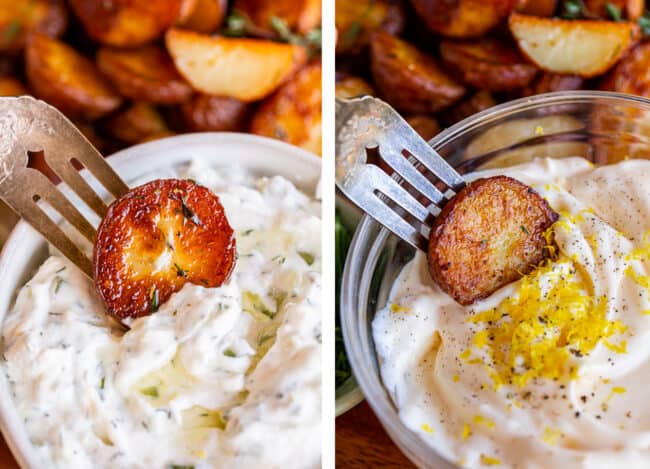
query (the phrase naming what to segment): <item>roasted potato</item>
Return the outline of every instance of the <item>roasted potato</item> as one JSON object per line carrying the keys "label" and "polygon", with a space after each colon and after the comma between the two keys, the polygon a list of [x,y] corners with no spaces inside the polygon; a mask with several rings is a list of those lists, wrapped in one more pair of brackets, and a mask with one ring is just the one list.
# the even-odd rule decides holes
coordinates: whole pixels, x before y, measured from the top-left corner
{"label": "roasted potato", "polygon": [[74,12],[81,22],[87,34],[92,38],[103,44],[118,47],[132,47],[139,46],[154,40],[161,36],[165,30],[175,23],[179,15],[182,0],[82,0],[70,0],[70,4]]}
{"label": "roasted potato", "polygon": [[282,20],[290,29],[298,32],[304,34],[319,26],[321,19],[321,0],[235,0],[233,9],[247,16],[253,23],[257,27],[269,32],[275,32],[273,25],[274,18]]}
{"label": "roasted potato", "polygon": [[29,94],[28,90],[22,82],[17,79],[12,77],[5,76],[0,78],[0,96],[10,97],[11,96],[19,96]]}
{"label": "roasted potato", "polygon": [[336,28],[338,32],[336,50],[342,52],[357,53],[367,46],[373,32],[381,30],[394,35],[401,33],[405,26],[406,20],[406,12],[401,0],[361,0],[357,1],[341,0],[335,0],[335,18]]}
{"label": "roasted potato", "polygon": [[602,90],[613,91],[650,97],[650,43],[644,42],[633,48],[613,69],[607,76],[601,85]]}
{"label": "roasted potato", "polygon": [[552,17],[557,7],[557,0],[519,0],[514,10],[519,13],[536,16],[545,17]]}
{"label": "roasted potato", "polygon": [[428,261],[430,273],[439,286],[460,304],[468,305],[491,294],[498,289],[529,272],[544,259],[547,253],[544,232],[559,218],[547,202],[531,188],[506,175],[472,181],[447,203],[434,222],[429,240]]}
{"label": "roasted potato", "polygon": [[176,24],[180,27],[201,33],[212,33],[221,25],[225,17],[227,10],[227,0],[182,0],[179,17]]}
{"label": "roasted potato", "polygon": [[639,35],[638,25],[627,22],[621,22],[590,20],[570,20],[541,18],[513,13],[509,20],[509,27],[522,52],[541,69],[551,72],[565,74],[574,74],[587,78],[603,74],[608,70],[637,42]]}
{"label": "roasted potato", "polygon": [[25,58],[26,64],[26,72],[30,85],[36,96],[50,103],[69,116],[84,118],[92,120],[107,114],[120,106],[122,99],[113,89],[110,84],[95,67],[91,61],[66,44],[60,41],[41,34],[34,34],[28,39]]}
{"label": "roasted potato", "polygon": [[153,181],[133,189],[112,203],[98,228],[93,257],[95,285],[109,312],[121,321],[151,314],[175,292],[188,282],[209,287],[218,287],[229,278],[234,266],[236,255],[235,238],[219,198],[207,189],[188,180],[165,179]]}
{"label": "roasted potato", "polygon": [[623,18],[626,18],[632,21],[636,21],[644,12],[644,0],[584,0],[584,4],[589,13],[607,19],[611,18],[610,12],[607,8],[615,8],[620,12]]}
{"label": "roasted potato", "polygon": [[97,64],[101,72],[105,74],[117,88],[121,95],[129,99],[161,104],[174,104],[181,103],[189,99],[193,92],[191,86],[180,76],[167,52],[161,48],[151,45],[129,50],[112,48],[100,48],[97,54]]}
{"label": "roasted potato", "polygon": [[517,4],[517,0],[410,0],[418,15],[425,23],[432,32],[450,37],[461,38],[478,37],[494,27],[510,13]]}
{"label": "roasted potato", "polygon": [[544,72],[534,79],[530,86],[525,89],[521,95],[526,96],[558,91],[563,91],[578,90],[582,88],[585,80],[581,77],[576,75],[564,75],[546,72]]}
{"label": "roasted potato", "polygon": [[449,70],[454,70],[453,74],[466,84],[478,88],[493,91],[507,91],[527,86],[536,74],[537,69],[526,61],[516,48],[503,41],[492,38],[483,38],[478,40],[457,42],[447,40],[440,43],[440,52],[442,60]]}
{"label": "roasted potato", "polygon": [[276,138],[301,147],[316,154],[321,155],[322,149],[321,109],[322,99],[321,89],[322,85],[322,71],[320,62],[310,64],[298,72],[289,82],[284,85],[270,98],[263,103],[254,115],[251,124],[251,132],[260,135]]}
{"label": "roasted potato", "polygon": [[479,90],[469,97],[466,98],[457,103],[444,113],[444,122],[448,125],[450,125],[460,121],[472,115],[496,105],[497,103],[493,96],[489,91],[483,90]]}
{"label": "roasted potato", "polygon": [[307,61],[307,53],[304,47],[265,40],[221,37],[211,37],[177,29],[170,29],[166,35],[166,43],[177,69],[195,89],[204,93],[235,98],[247,102],[255,101],[264,98],[271,93]]}
{"label": "roasted potato", "polygon": [[147,103],[139,102],[132,105],[114,116],[110,117],[103,127],[108,134],[124,142],[131,144],[139,143],[152,134],[156,134],[166,132],[169,130],[163,118],[156,108]]}
{"label": "roasted potato", "polygon": [[248,104],[234,98],[214,96],[203,94],[197,94],[189,101],[181,105],[181,114],[186,127],[191,131],[201,132],[202,131],[242,131],[245,127],[250,108]]}
{"label": "roasted potato", "polygon": [[28,35],[33,32],[38,32],[51,37],[59,37],[65,30],[68,23],[68,16],[64,0],[0,0],[0,52],[17,52],[23,49]]}
{"label": "roasted potato", "polygon": [[173,132],[168,130],[167,131],[159,132],[147,135],[141,140],[137,143],[143,143],[157,140],[170,137],[177,135]]}
{"label": "roasted potato", "polygon": [[336,97],[341,99],[352,98],[367,95],[374,95],[375,92],[371,85],[361,78],[349,75],[336,76],[335,93]]}
{"label": "roasted potato", "polygon": [[425,140],[430,140],[441,130],[437,120],[433,117],[429,115],[424,115],[416,115],[406,116],[405,119],[414,130]]}
{"label": "roasted potato", "polygon": [[375,84],[381,96],[400,111],[405,113],[424,114],[435,112],[448,106],[459,99],[465,92],[464,88],[449,77],[435,62],[430,56],[424,54],[408,43],[396,37],[383,32],[376,32],[371,43],[371,69]]}

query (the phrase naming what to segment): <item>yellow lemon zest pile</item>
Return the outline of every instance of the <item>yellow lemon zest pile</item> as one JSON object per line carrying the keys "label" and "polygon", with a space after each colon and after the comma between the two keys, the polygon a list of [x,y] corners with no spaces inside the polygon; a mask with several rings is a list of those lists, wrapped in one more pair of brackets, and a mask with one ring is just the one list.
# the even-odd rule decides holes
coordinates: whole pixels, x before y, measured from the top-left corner
{"label": "yellow lemon zest pile", "polygon": [[483,425],[488,428],[491,429],[495,428],[495,426],[496,426],[494,422],[480,415],[476,415],[473,419],[474,423],[479,425]]}
{"label": "yellow lemon zest pile", "polygon": [[483,465],[490,466],[496,466],[501,464],[501,462],[499,459],[485,455],[486,454],[481,454],[480,457],[480,461]]}
{"label": "yellow lemon zest pile", "polygon": [[471,428],[469,424],[464,424],[463,429],[462,435],[462,439],[465,440],[471,436],[472,432],[471,433]]}
{"label": "yellow lemon zest pile", "polygon": [[[504,384],[514,384],[521,388],[531,379],[540,378],[556,379],[576,377],[577,370],[570,356],[580,357],[591,352],[602,339],[603,344],[615,352],[624,353],[626,349],[626,342],[613,343],[606,340],[615,334],[624,332],[627,328],[619,321],[608,320],[606,316],[607,306],[606,296],[598,297],[589,294],[589,286],[567,258],[563,257],[556,263],[547,262],[539,268],[521,279],[517,293],[501,302],[497,307],[471,316],[468,322],[485,326],[474,334],[473,345],[478,349],[485,350],[489,358],[484,365],[494,383],[495,390]],[[469,347],[459,356],[470,363],[484,360],[467,360],[471,354]]]}
{"label": "yellow lemon zest pile", "polygon": [[394,303],[393,302],[390,306],[390,308],[391,312],[396,313],[405,313],[410,311],[411,310],[407,307],[402,306]]}
{"label": "yellow lemon zest pile", "polygon": [[421,425],[421,429],[426,433],[428,433],[430,434],[434,432],[434,430],[429,424],[425,423]]}
{"label": "yellow lemon zest pile", "polygon": [[559,430],[553,429],[549,427],[546,427],[544,431],[543,438],[542,436],[543,441],[552,446],[556,445],[558,439],[562,434]]}

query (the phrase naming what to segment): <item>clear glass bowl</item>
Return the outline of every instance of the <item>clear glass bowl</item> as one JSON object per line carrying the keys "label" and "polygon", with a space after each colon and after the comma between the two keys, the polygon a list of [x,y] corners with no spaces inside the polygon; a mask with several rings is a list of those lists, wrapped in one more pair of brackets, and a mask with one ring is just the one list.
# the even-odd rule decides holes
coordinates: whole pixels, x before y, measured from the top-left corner
{"label": "clear glass bowl", "polygon": [[[441,132],[429,143],[462,173],[478,168],[507,166],[542,156],[561,157],[582,156],[598,164],[607,164],[627,158],[650,158],[650,100],[634,96],[614,93],[580,91],[543,94],[506,103],[472,116]],[[356,378],[366,398],[392,439],[415,464],[421,467],[454,468],[453,464],[445,460],[402,424],[392,400],[382,384],[370,325],[377,309],[385,305],[392,285],[403,267],[414,256],[414,248],[391,234],[368,216],[364,216],[356,231],[347,257],[341,292],[342,326],[348,355]]]}

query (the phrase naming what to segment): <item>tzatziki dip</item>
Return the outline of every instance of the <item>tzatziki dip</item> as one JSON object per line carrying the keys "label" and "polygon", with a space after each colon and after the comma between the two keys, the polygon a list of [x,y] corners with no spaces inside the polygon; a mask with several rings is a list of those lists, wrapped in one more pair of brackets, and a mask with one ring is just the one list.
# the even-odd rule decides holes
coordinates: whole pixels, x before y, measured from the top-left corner
{"label": "tzatziki dip", "polygon": [[317,468],[321,462],[321,234],[320,201],[299,191],[292,183],[281,177],[257,177],[238,167],[210,168],[195,161],[181,169],[144,178],[176,177],[192,179],[217,194],[235,231],[238,259],[230,280],[217,289],[187,283],[153,314],[133,320],[127,332],[106,314],[92,282],[54,251],[20,292],[3,325],[3,366],[16,406],[43,467],[69,468]]}
{"label": "tzatziki dip", "polygon": [[541,159],[504,169],[480,172],[467,176],[471,180],[503,173],[533,187],[560,216],[546,236],[553,255],[530,273],[470,306],[460,306],[437,286],[428,274],[426,255],[420,252],[405,266],[393,286],[387,305],[376,314],[371,327],[379,359],[382,380],[397,408],[402,422],[440,455],[462,467],[549,468],[650,468],[650,402],[647,391],[650,365],[650,161],[632,160],[597,168],[583,158]]}

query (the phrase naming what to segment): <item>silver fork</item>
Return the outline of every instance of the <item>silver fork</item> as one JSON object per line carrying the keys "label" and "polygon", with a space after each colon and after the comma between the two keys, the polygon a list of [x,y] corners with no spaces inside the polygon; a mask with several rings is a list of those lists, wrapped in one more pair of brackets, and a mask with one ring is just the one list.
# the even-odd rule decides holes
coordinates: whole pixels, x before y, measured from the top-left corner
{"label": "silver fork", "polygon": [[[348,100],[336,100],[336,184],[342,192],[365,212],[396,235],[413,246],[426,252],[428,248],[428,236],[432,223],[444,202],[465,186],[465,180],[423,139],[411,127],[394,109],[379,99],[370,96]],[[376,165],[367,163],[367,149],[377,149],[381,159],[395,171],[392,177]],[[442,190],[437,187],[441,182],[444,186]]]}
{"label": "silver fork", "polygon": [[60,112],[46,103],[27,96],[15,98],[0,98],[0,198],[88,276],[92,279],[92,262],[84,253],[47,214],[43,208],[43,202],[47,203],[93,244],[96,233],[95,228],[54,184],[38,170],[27,167],[30,152],[43,152],[46,164],[102,219],[107,210],[107,204],[90,186],[73,165],[74,160],[80,162],[116,199],[128,191],[128,187],[81,132]]}

